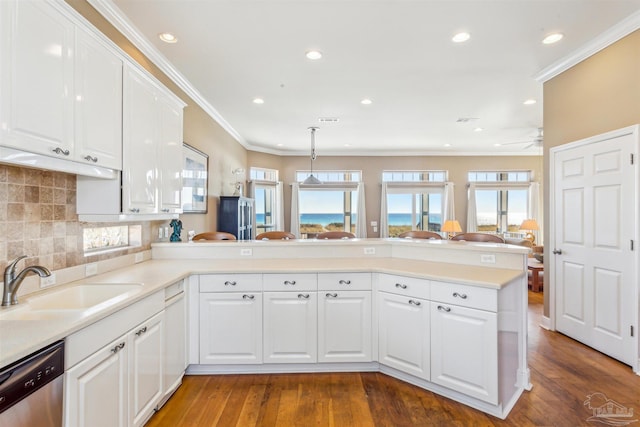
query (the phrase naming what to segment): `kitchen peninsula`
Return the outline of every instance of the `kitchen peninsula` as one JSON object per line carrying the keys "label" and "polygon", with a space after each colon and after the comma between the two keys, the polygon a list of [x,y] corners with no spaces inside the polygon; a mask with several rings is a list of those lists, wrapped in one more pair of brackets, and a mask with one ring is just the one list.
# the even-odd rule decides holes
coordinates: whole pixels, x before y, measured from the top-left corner
{"label": "kitchen peninsula", "polygon": [[[66,337],[70,357],[65,369],[81,366],[94,349],[85,348],[89,338],[112,353],[122,339],[105,335],[100,325],[121,313],[146,313],[134,321],[146,326],[131,329],[132,341],[163,308],[167,299],[166,289],[183,285],[186,302],[186,323],[183,327],[187,374],[231,373],[379,371],[504,419],[525,389],[530,389],[526,350],[527,300],[526,283],[527,249],[499,244],[393,239],[356,239],[352,240],[238,241],[153,244],[150,260],[63,285],[67,288],[80,285],[140,283],[140,288],[106,308],[67,318],[19,320],[1,320],[0,361],[3,366],[49,343]],[[144,407],[130,418],[143,423],[149,412]],[[149,409],[163,403],[161,392],[149,400]],[[175,326],[175,322],[157,321],[158,328]],[[73,405],[66,401],[65,414],[69,419]],[[166,342],[170,346],[179,347],[178,342]],[[22,304],[28,304],[32,296],[27,296]]]}

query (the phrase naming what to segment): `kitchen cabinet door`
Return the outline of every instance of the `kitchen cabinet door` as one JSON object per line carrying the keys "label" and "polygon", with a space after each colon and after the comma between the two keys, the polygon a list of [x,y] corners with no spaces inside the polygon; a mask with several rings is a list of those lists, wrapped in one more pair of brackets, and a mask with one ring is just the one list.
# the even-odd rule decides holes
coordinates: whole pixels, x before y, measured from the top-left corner
{"label": "kitchen cabinet door", "polygon": [[383,292],[378,292],[379,322],[379,363],[389,366],[423,379],[430,380],[430,309],[428,301],[417,298]]}
{"label": "kitchen cabinet door", "polygon": [[136,213],[146,214],[158,212],[158,192],[157,157],[160,121],[156,101],[156,88],[142,73],[127,65],[124,74],[123,133],[123,162],[122,185],[122,211],[127,214]]}
{"label": "kitchen cabinet door", "polygon": [[129,349],[126,336],[122,336],[65,372],[64,425],[68,427],[128,427],[128,386],[128,357]]}
{"label": "kitchen cabinet door", "polygon": [[73,118],[74,50],[74,24],[47,2],[39,1],[1,1],[0,6],[0,56],[0,124],[0,144],[20,150],[68,159],[73,147]]}
{"label": "kitchen cabinet door", "polygon": [[325,291],[319,292],[318,313],[318,362],[368,362],[372,361],[371,291]]}
{"label": "kitchen cabinet door", "polygon": [[164,396],[166,397],[176,389],[181,382],[183,376],[187,365],[186,344],[187,346],[186,305],[186,299],[184,293],[180,293],[167,303],[165,310],[164,335],[164,361],[163,380]]}
{"label": "kitchen cabinet door", "polygon": [[262,294],[258,292],[222,292],[218,293],[200,293],[200,364],[258,364],[262,362],[262,342],[263,338],[262,329]]}
{"label": "kitchen cabinet door", "polygon": [[132,426],[141,426],[151,417],[154,409],[163,395],[163,352],[164,348],[163,341],[164,334],[163,327],[164,312],[160,312],[131,331],[128,338],[130,344],[129,351],[129,419]]}
{"label": "kitchen cabinet door", "polygon": [[74,159],[80,162],[118,170],[122,170],[122,83],[123,61],[119,56],[94,37],[82,31],[78,31],[76,40],[75,109],[75,134]]}
{"label": "kitchen cabinet door", "polygon": [[497,328],[497,313],[438,302],[431,302],[431,381],[475,398],[494,404],[498,404],[498,363]]}
{"label": "kitchen cabinet door", "polygon": [[317,359],[317,292],[301,291],[297,292],[264,292],[264,363],[315,363]]}
{"label": "kitchen cabinet door", "polygon": [[181,194],[183,186],[182,178],[183,162],[183,108],[171,100],[160,97],[158,102],[161,124],[158,145],[158,176],[160,209],[160,213],[182,213]]}

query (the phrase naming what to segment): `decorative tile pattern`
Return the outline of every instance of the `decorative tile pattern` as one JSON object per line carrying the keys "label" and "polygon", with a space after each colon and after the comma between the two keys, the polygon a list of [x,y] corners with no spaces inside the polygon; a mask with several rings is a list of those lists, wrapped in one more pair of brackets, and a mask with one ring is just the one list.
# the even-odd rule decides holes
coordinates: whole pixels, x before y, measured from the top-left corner
{"label": "decorative tile pattern", "polygon": [[[142,226],[142,246],[117,252],[99,254],[85,257],[82,249],[83,228],[97,226],[99,224],[79,222],[76,213],[76,176],[64,173],[18,167],[0,164],[0,272],[4,270],[8,262],[21,255],[29,255],[25,265],[39,264],[54,270],[116,257],[126,254],[150,249],[151,237],[157,235],[157,229],[162,222],[135,222]],[[110,225],[101,222],[99,226]]]}

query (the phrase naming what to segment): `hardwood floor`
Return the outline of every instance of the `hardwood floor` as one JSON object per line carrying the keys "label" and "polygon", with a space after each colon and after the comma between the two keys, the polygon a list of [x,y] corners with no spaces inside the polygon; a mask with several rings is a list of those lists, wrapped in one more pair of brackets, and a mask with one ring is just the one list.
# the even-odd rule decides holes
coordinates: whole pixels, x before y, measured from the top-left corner
{"label": "hardwood floor", "polygon": [[379,373],[370,373],[186,376],[182,386],[162,409],[152,417],[147,426],[230,426],[280,426],[336,426],[548,426],[582,426],[598,424],[586,421],[593,413],[583,404],[589,394],[598,392],[635,412],[634,425],[640,425],[640,377],[632,373],[631,368],[560,334],[547,331],[539,327],[542,311],[542,294],[529,292],[529,360],[533,390],[524,393],[506,420],[501,420],[448,399]]}

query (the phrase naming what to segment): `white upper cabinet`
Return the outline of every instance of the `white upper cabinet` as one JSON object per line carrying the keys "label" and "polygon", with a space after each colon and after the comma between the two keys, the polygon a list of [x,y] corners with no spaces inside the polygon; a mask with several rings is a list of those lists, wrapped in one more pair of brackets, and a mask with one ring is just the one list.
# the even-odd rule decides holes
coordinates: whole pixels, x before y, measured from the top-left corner
{"label": "white upper cabinet", "polygon": [[160,205],[160,212],[165,213],[182,213],[181,195],[183,186],[182,178],[183,160],[183,107],[170,100],[165,98],[159,98],[159,105],[161,117],[161,130],[158,149],[158,173]]}
{"label": "white upper cabinet", "polygon": [[122,170],[122,80],[123,60],[102,43],[87,33],[78,31],[76,39],[75,118],[75,146],[74,151],[76,160],[118,170]]}
{"label": "white upper cabinet", "polygon": [[74,73],[73,49],[75,29],[73,24],[46,2],[26,1],[1,1],[0,5],[1,27],[1,78],[0,115],[1,145],[46,155],[70,158],[73,147],[73,100],[72,96]]}
{"label": "white upper cabinet", "polygon": [[[32,1],[2,1],[0,5],[2,27],[0,121],[1,134],[0,145],[22,151],[114,170],[122,169],[122,57],[100,40],[81,27],[52,3]],[[67,168],[70,173],[83,173],[84,167],[72,165]]]}

